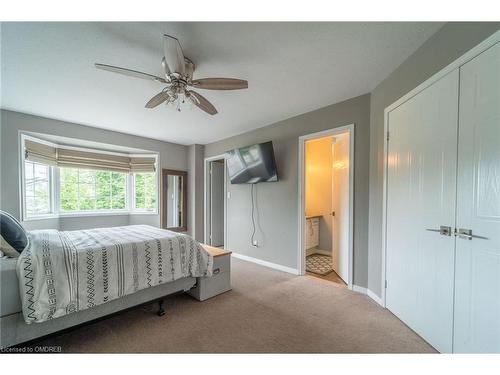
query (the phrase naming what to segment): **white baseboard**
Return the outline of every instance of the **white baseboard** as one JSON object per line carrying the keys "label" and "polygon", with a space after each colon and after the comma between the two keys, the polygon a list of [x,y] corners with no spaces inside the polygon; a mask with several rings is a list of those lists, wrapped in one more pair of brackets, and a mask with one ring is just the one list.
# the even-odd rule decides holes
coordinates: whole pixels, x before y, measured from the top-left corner
{"label": "white baseboard", "polygon": [[367,294],[367,288],[356,285],[353,284],[352,290],[359,293],[363,294]]}
{"label": "white baseboard", "polygon": [[364,287],[359,286],[354,284],[352,290],[359,293],[364,294],[371,298],[373,300],[378,304],[383,307],[383,303],[381,298],[372,291]]}
{"label": "white baseboard", "polygon": [[252,262],[266,267],[278,270],[292,274],[296,275],[300,275],[299,274],[298,270],[293,268],[266,261],[256,258],[236,253],[233,252],[231,255],[236,258],[246,261]]}
{"label": "white baseboard", "polygon": [[372,291],[368,289],[367,290],[367,295],[373,300],[379,304],[379,305],[383,307],[383,302],[381,298]]}

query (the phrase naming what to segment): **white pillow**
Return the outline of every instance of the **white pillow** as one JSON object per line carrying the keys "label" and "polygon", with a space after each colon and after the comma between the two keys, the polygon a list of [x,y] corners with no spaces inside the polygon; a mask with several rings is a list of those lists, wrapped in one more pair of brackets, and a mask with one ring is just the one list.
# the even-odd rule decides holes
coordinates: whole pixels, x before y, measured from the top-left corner
{"label": "white pillow", "polygon": [[19,257],[19,252],[16,251],[11,245],[6,242],[4,238],[0,235],[1,242],[0,243],[0,249],[3,254],[4,255],[10,257],[15,258]]}

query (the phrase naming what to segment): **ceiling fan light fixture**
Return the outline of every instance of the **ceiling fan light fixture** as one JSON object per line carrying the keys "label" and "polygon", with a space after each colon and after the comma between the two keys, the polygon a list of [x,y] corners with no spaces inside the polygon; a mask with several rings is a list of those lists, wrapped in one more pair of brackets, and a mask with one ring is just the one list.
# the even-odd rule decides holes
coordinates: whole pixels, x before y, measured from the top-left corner
{"label": "ceiling fan light fixture", "polygon": [[165,104],[168,108],[177,112],[181,112],[186,109],[191,110],[195,107],[194,104],[189,98],[189,97],[184,90],[184,92],[180,91],[182,92],[176,93],[172,96],[171,96],[169,100],[165,102]]}

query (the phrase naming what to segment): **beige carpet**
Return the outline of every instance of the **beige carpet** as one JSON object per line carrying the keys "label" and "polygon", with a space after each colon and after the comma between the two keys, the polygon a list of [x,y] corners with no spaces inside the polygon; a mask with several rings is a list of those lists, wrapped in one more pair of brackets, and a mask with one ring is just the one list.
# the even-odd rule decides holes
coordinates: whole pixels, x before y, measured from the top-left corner
{"label": "beige carpet", "polygon": [[112,317],[32,344],[37,345],[60,345],[63,352],[152,352],[175,353],[183,352],[204,353],[208,352],[245,353],[267,352],[276,353],[330,353],[435,352],[430,346],[388,311],[382,308],[366,296],[348,290],[341,285],[310,276],[298,277],[233,258],[232,281],[233,290],[204,302],[199,302],[186,295],[179,295],[166,299],[167,314],[161,318],[155,315],[155,306],[144,306]]}

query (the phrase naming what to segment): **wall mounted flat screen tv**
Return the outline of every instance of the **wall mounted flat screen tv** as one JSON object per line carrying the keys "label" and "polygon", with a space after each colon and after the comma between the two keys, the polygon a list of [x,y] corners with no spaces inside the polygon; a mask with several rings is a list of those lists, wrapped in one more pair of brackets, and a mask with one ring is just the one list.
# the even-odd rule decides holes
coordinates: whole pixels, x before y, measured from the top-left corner
{"label": "wall mounted flat screen tv", "polygon": [[232,150],[226,153],[226,159],[230,180],[232,184],[252,184],[262,182],[274,182],[278,181],[278,177],[275,160],[273,146],[271,141],[263,143],[252,145]]}

